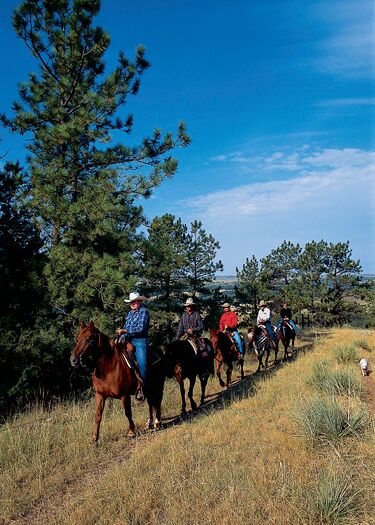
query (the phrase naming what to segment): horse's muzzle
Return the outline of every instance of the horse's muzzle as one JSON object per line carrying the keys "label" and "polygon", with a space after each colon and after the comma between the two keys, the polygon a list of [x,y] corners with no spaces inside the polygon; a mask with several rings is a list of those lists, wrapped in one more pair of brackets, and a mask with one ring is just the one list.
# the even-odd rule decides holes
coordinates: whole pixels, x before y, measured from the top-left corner
{"label": "horse's muzzle", "polygon": [[79,360],[72,354],[70,357],[70,362],[72,367],[77,368],[79,364]]}

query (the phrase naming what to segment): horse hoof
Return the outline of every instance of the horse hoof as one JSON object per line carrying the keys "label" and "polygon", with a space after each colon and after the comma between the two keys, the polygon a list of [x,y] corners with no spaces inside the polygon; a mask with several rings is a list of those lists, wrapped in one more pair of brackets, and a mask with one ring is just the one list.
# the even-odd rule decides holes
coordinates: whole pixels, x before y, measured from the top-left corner
{"label": "horse hoof", "polygon": [[146,423],[145,428],[146,430],[150,430],[154,428],[154,424],[152,420],[150,419],[148,419]]}
{"label": "horse hoof", "polygon": [[132,438],[136,437],[136,434],[134,430],[129,430],[127,434],[127,437],[131,437]]}

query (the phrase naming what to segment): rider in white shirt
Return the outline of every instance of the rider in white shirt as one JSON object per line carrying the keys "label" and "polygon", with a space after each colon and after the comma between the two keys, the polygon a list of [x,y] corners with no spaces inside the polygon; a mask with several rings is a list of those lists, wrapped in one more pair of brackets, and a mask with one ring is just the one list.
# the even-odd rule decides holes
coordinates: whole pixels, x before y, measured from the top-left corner
{"label": "rider in white shirt", "polygon": [[273,330],[271,322],[271,312],[267,305],[267,303],[263,300],[261,300],[259,304],[259,310],[257,318],[257,324],[259,325],[263,325],[266,329],[273,342],[276,344],[277,340],[276,339],[276,335]]}

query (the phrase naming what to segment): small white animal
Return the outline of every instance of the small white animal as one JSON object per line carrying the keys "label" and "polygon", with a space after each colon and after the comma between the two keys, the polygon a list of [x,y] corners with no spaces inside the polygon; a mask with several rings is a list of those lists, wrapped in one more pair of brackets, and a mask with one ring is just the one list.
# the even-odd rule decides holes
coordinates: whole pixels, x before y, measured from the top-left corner
{"label": "small white animal", "polygon": [[367,376],[369,371],[368,370],[368,362],[366,358],[362,358],[359,363],[360,365],[361,371],[363,376]]}

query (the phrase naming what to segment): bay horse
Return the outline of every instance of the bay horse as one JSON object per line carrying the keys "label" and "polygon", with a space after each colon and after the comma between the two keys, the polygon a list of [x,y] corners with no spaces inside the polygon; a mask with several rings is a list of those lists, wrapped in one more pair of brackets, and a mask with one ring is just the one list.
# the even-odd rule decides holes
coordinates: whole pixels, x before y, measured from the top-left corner
{"label": "bay horse", "polygon": [[[127,436],[135,437],[135,425],[132,418],[131,401],[131,395],[135,394],[135,385],[136,381],[134,367],[130,366],[131,361],[126,354],[126,343],[119,343],[99,331],[92,321],[88,324],[80,323],[80,330],[78,334],[75,348],[70,357],[71,366],[76,367],[84,362],[93,368],[92,381],[95,392],[96,409],[95,422],[92,437],[94,443],[98,442],[101,421],[106,399],[111,398],[120,399],[123,403],[125,414],[129,423]],[[161,406],[165,376],[163,358],[159,355],[159,360],[152,366],[148,367],[148,381],[144,392],[149,406],[149,419],[147,423],[147,428],[159,428],[161,417]],[[155,421],[152,417],[155,408]]]}
{"label": "bay horse", "polygon": [[[269,336],[265,329],[260,326],[251,326],[248,330],[248,337],[249,345],[253,347],[258,359],[258,368],[256,371],[256,373],[260,371],[261,368],[267,368],[268,364],[269,357],[271,349],[271,344]],[[275,350],[275,357],[274,364],[276,364],[278,351],[278,340],[274,348]],[[266,355],[265,363],[263,365],[263,356]]]}
{"label": "bay horse", "polygon": [[291,342],[292,344],[292,356],[294,352],[294,344],[296,335],[295,331],[291,325],[287,320],[283,320],[279,334],[279,339],[282,343],[284,347],[284,354],[283,361],[286,361],[289,356],[288,351]]}
{"label": "bay horse", "polygon": [[176,340],[166,345],[165,361],[166,359],[166,376],[170,378],[175,378],[180,387],[181,403],[181,409],[180,416],[186,415],[186,403],[184,382],[185,378],[189,380],[188,396],[192,410],[196,409],[197,405],[193,398],[193,392],[197,376],[199,377],[201,388],[201,394],[200,405],[204,404],[206,387],[209,375],[213,375],[214,371],[213,361],[214,357],[213,350],[209,341],[204,337],[205,344],[210,346],[210,350],[204,358],[199,355],[188,340]]}
{"label": "bay horse", "polygon": [[[239,362],[241,373],[241,379],[244,379],[243,360],[236,346],[228,334],[216,329],[210,329],[210,340],[214,350],[216,366],[216,374],[219,380],[220,387],[228,387],[231,380],[233,368],[233,363]],[[226,382],[225,384],[221,377],[221,369],[226,365]]]}

